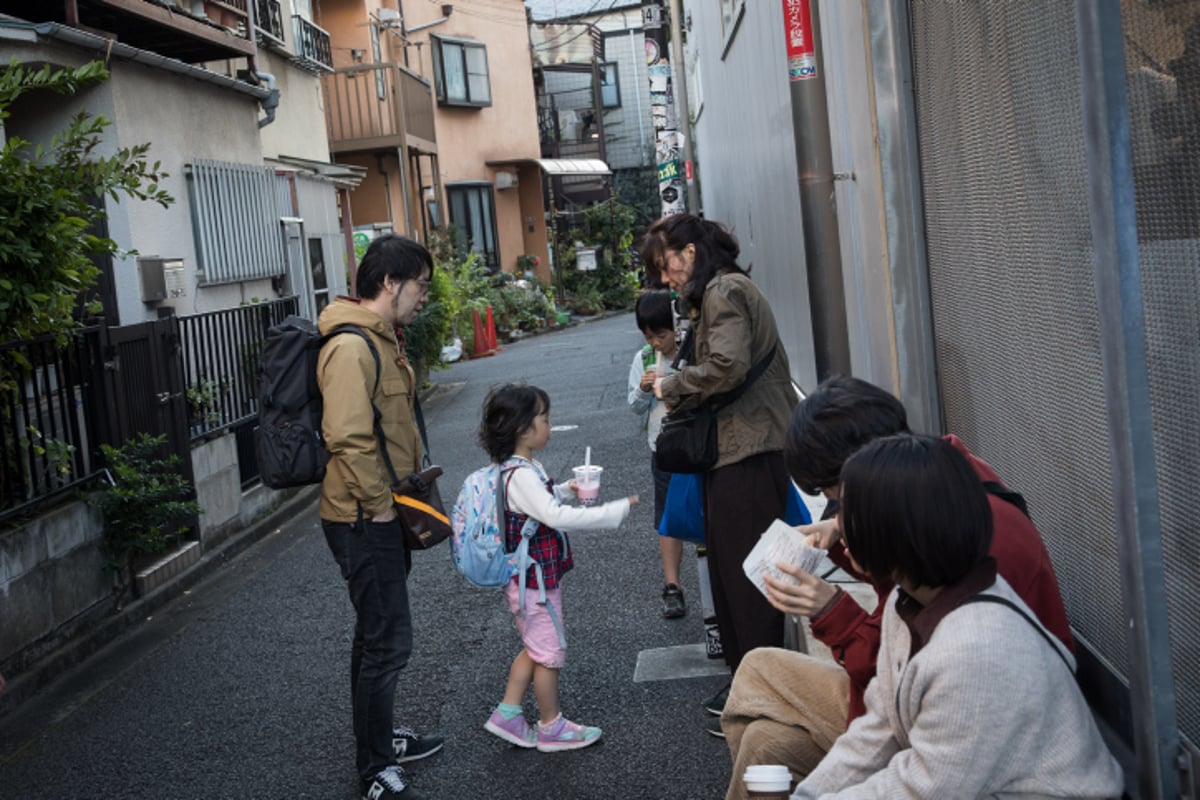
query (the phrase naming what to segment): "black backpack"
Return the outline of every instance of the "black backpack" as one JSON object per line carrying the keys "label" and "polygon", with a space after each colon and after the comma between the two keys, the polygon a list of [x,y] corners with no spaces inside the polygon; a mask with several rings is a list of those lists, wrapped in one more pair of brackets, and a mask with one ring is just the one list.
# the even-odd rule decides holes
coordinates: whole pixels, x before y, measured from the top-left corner
{"label": "black backpack", "polygon": [[261,479],[270,488],[279,489],[318,483],[323,480],[330,457],[323,440],[321,427],[323,400],[317,382],[317,364],[321,347],[331,338],[342,333],[354,333],[362,337],[369,347],[376,364],[376,381],[378,385],[381,367],[379,354],[369,335],[356,325],[342,325],[323,337],[313,322],[298,316],[290,316],[268,330],[259,365],[258,424],[255,430],[255,453]]}

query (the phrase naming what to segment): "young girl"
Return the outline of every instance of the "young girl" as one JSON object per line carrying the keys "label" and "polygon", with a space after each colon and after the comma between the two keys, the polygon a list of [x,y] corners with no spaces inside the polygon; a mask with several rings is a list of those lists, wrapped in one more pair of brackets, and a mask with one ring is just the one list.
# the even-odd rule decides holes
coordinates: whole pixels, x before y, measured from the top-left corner
{"label": "young girl", "polygon": [[[506,492],[506,551],[516,551],[526,520],[533,519],[539,524],[529,544],[529,556],[541,565],[541,585],[533,565],[527,570],[524,603],[520,597],[519,576],[515,576],[504,591],[524,646],[512,662],[504,697],[484,726],[486,730],[515,745],[547,752],[583,748],[600,740],[601,729],[572,723],[560,713],[558,697],[558,673],[565,662],[565,639],[562,632],[561,576],[574,566],[567,537],[561,528],[585,531],[618,528],[639,498],[635,496],[587,508],[564,506],[560,501],[576,494],[575,480],[557,488],[531,453],[546,448],[550,437],[549,398],[544,390],[533,386],[508,384],[493,389],[485,400],[478,441],[501,468]],[[525,694],[532,683],[541,719],[534,730],[524,718],[522,707]]]}

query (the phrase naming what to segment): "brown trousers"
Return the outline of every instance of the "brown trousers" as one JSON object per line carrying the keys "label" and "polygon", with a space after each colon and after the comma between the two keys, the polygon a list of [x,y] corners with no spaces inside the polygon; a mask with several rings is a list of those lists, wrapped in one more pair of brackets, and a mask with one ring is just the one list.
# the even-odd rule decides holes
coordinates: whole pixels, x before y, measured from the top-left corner
{"label": "brown trousers", "polygon": [[770,606],[765,597],[745,575],[743,562],[762,534],[774,520],[785,517],[789,483],[781,452],[773,451],[755,455],[741,461],[709,472],[705,481],[705,540],[714,604],[726,662],[734,672],[745,654],[755,647],[781,647],[784,641],[784,614]]}
{"label": "brown trousers", "polygon": [[813,770],[847,726],[849,683],[848,674],[836,663],[793,651],[775,648],[761,648],[747,654],[736,672],[721,720],[733,761],[733,770],[725,800],[746,800],[748,796],[742,778],[747,766],[755,764],[784,764],[792,774],[793,787]]}

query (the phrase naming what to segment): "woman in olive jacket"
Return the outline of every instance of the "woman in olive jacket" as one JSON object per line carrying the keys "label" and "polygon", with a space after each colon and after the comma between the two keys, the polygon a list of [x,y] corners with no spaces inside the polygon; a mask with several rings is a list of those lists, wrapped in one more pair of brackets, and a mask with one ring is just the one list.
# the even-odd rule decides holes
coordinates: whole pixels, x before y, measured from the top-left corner
{"label": "woman in olive jacket", "polygon": [[690,361],[679,373],[657,379],[654,392],[671,410],[695,407],[712,397],[738,388],[756,364],[769,357],[768,366],[741,396],[718,412],[718,461],[705,477],[705,536],[716,614],[726,661],[734,671],[747,651],[760,646],[783,646],[784,614],[772,608],[743,572],[742,563],[772,520],[784,518],[790,488],[782,457],[785,431],[797,398],[791,382],[787,356],[778,335],[775,319],[765,297],[737,262],[740,247],[723,225],[685,213],[659,219],[647,232],[640,252],[645,263],[679,294],[681,312],[689,318],[694,347]]}

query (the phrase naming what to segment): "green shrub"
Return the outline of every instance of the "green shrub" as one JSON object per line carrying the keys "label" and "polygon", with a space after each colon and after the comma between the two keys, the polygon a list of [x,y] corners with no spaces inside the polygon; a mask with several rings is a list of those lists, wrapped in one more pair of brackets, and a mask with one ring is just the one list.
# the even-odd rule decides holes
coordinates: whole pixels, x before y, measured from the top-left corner
{"label": "green shrub", "polygon": [[188,499],[192,493],[191,486],[178,470],[179,458],[175,453],[163,458],[161,453],[166,441],[166,434],[153,437],[143,433],[136,436],[118,448],[101,444],[110,481],[101,489],[90,494],[89,502],[101,509],[104,523],[105,568],[114,571],[117,583],[114,604],[118,608],[132,581],[135,560],[142,556],[163,553],[189,530],[185,527],[176,527],[176,523],[203,511],[197,503]]}
{"label": "green shrub", "polygon": [[[158,185],[165,176],[158,163],[148,164],[149,144],[133,145],[106,157],[97,155],[103,131],[111,124],[105,118],[80,111],[47,147],[34,147],[18,137],[8,137],[0,151],[0,341],[31,338],[46,333],[57,335],[61,342],[76,324],[75,313],[80,296],[94,287],[100,275],[92,257],[118,254],[118,245],[111,239],[94,235],[90,229],[105,218],[102,205],[89,200],[106,196],[117,202],[122,195],[168,206],[174,199]],[[76,69],[54,69],[47,65],[35,71],[20,66],[15,59],[0,71],[0,122],[9,117],[11,104],[21,95],[37,89],[68,95],[107,79],[108,73],[100,62],[91,62]],[[100,312],[98,303],[91,303],[88,311]]]}

